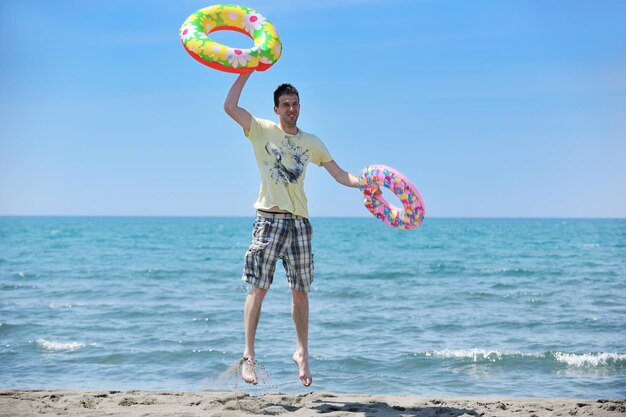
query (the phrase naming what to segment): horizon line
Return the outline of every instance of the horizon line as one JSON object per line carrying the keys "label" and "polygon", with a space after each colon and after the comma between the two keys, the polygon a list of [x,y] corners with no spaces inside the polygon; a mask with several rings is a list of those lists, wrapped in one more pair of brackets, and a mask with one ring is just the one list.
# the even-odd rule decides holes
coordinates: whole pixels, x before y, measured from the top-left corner
{"label": "horizon line", "polygon": [[[247,218],[254,217],[254,213],[247,215],[225,215],[217,214],[213,215],[205,214],[192,215],[176,214],[0,214],[0,218],[234,218]],[[608,216],[510,216],[505,215],[501,216],[431,216],[425,217],[424,222],[428,219],[474,219],[478,220],[482,219],[523,220],[626,220],[626,216],[622,217]],[[367,219],[375,216],[348,215],[344,216],[338,215],[322,215],[320,216],[310,216],[309,219],[321,218],[332,219]]]}

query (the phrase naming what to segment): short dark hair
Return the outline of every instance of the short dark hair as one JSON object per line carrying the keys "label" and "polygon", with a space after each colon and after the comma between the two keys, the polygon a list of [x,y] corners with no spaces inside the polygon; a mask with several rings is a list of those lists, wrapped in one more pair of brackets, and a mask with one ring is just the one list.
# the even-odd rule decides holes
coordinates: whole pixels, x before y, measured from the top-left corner
{"label": "short dark hair", "polygon": [[295,95],[299,98],[299,94],[297,90],[293,85],[286,83],[279,85],[276,89],[274,93],[274,101],[275,107],[279,107],[279,100],[280,96],[285,95]]}

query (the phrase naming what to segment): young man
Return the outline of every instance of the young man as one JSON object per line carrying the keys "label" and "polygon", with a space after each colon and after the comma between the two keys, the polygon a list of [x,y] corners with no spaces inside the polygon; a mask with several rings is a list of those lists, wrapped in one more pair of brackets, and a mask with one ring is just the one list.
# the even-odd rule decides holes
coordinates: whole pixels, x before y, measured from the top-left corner
{"label": "young man", "polygon": [[292,313],[296,334],[296,350],[292,358],[298,366],[300,380],[307,388],[312,382],[308,351],[308,324],[309,312],[308,295],[313,277],[313,261],[311,245],[312,228],[308,220],[307,201],[304,191],[304,181],[307,164],[311,162],[324,167],[337,182],[348,187],[358,188],[358,179],[353,175],[341,169],[333,159],[320,139],[299,129],[297,123],[300,110],[299,94],[293,86],[286,84],[279,86],[274,94],[274,111],[279,120],[279,124],[253,117],[248,111],[239,106],[240,95],[249,77],[250,73],[240,75],[233,84],[227,96],[224,106],[225,112],[239,124],[252,144],[261,177],[261,187],[258,198],[254,206],[257,210],[252,242],[245,256],[244,270],[242,279],[251,285],[244,307],[245,348],[243,358],[242,377],[248,383],[257,384],[254,343],[263,300],[272,282],[276,261],[282,258],[292,295]]}

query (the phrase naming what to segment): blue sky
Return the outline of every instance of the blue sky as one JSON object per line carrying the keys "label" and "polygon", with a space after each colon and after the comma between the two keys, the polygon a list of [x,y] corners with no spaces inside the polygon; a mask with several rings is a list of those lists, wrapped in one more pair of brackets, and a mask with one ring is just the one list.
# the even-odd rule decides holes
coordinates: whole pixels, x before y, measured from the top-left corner
{"label": "blue sky", "polygon": [[[254,8],[275,24],[283,42],[284,54],[275,66],[250,78],[240,103],[258,117],[274,119],[272,92],[281,82],[291,82],[300,90],[302,106],[299,127],[321,137],[340,166],[356,174],[368,164],[385,164],[396,168],[412,180],[424,197],[428,217],[626,217],[626,2],[622,1],[313,1],[250,1],[241,4]],[[2,0],[0,12],[0,215],[251,215],[260,182],[250,146],[238,127],[223,113],[222,104],[235,76],[204,67],[185,54],[177,30],[189,14],[212,3],[203,1],[143,0],[130,1]],[[336,184],[325,170],[310,165],[306,185],[311,216],[368,216],[359,192]],[[252,45],[243,35],[221,33],[220,41],[236,46]]]}

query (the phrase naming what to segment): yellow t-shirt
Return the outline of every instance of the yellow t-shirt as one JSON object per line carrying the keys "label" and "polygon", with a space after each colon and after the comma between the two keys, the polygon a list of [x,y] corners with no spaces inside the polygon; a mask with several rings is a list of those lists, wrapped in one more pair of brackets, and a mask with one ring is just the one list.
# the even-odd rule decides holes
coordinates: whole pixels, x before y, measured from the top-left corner
{"label": "yellow t-shirt", "polygon": [[259,195],[254,207],[261,210],[276,207],[304,217],[308,217],[307,199],[304,190],[304,184],[305,174],[308,163],[312,162],[321,167],[323,163],[332,161],[332,157],[320,139],[316,136],[299,130],[297,134],[291,135],[284,132],[279,125],[271,121],[253,117],[250,130],[244,132],[252,144],[261,179],[261,185]]}

